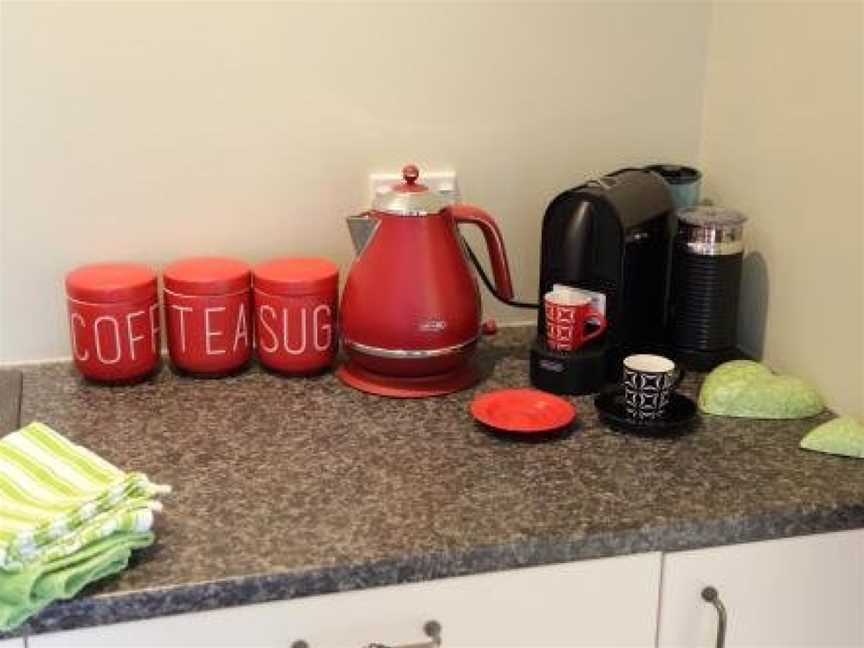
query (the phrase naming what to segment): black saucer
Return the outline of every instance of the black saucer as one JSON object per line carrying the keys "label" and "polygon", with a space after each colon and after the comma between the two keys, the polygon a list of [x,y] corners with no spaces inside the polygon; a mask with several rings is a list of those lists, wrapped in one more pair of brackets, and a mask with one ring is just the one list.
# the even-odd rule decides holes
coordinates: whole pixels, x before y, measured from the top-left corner
{"label": "black saucer", "polygon": [[644,435],[672,435],[681,432],[698,418],[697,406],[694,401],[678,393],[672,395],[663,417],[651,420],[639,420],[629,417],[625,407],[623,390],[618,389],[600,394],[595,398],[594,403],[601,419],[612,428]]}

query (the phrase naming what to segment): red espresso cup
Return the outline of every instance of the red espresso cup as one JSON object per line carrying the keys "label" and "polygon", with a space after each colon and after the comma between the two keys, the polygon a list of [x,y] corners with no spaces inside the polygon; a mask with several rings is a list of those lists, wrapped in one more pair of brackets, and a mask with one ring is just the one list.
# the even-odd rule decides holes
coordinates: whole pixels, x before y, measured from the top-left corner
{"label": "red espresso cup", "polygon": [[[574,291],[550,291],[544,297],[544,307],[546,326],[546,341],[549,348],[558,351],[574,351],[603,334],[607,326],[607,320],[601,313],[592,307],[590,298]],[[595,330],[588,332],[588,324],[596,326]]]}
{"label": "red espresso cup", "polygon": [[230,374],[245,367],[251,359],[253,340],[253,320],[251,290],[251,268],[245,263],[235,259],[212,257],[197,257],[177,261],[166,267],[163,273],[167,336],[169,353],[173,364],[182,371],[199,376],[220,376]]}

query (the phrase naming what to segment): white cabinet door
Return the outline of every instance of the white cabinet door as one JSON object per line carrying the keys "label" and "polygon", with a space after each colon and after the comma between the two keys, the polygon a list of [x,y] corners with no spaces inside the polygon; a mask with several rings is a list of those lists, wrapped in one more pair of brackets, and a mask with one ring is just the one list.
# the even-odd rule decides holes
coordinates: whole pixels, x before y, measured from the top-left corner
{"label": "white cabinet door", "polygon": [[716,588],[728,614],[726,648],[804,646],[818,648],[864,646],[864,532],[856,531],[803,537],[668,554],[664,556],[660,610],[659,648],[679,648],[714,647],[719,616],[713,606],[701,600],[701,592],[707,585]]}
{"label": "white cabinet door", "polygon": [[437,620],[442,628],[442,648],[528,646],[623,647],[628,646],[653,647],[655,641],[661,555],[655,553],[507,571],[335,594],[168,617],[32,637],[29,648],[167,647],[263,646],[269,648],[290,648],[294,641],[305,640],[311,648],[338,647],[358,648],[372,642],[397,645],[428,641],[421,630],[426,621]]}
{"label": "white cabinet door", "polygon": [[0,648],[24,648],[24,643],[23,639],[17,638],[13,639],[0,640]]}

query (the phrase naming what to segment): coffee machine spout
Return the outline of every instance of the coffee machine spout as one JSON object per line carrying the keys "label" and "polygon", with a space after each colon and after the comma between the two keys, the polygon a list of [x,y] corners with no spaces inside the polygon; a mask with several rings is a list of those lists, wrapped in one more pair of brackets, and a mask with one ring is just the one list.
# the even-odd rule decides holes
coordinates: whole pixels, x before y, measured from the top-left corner
{"label": "coffee machine spout", "polygon": [[379,219],[371,218],[367,212],[359,215],[349,216],[346,219],[350,235],[355,249],[355,253],[357,257],[361,256],[363,252],[373,237],[380,223]]}

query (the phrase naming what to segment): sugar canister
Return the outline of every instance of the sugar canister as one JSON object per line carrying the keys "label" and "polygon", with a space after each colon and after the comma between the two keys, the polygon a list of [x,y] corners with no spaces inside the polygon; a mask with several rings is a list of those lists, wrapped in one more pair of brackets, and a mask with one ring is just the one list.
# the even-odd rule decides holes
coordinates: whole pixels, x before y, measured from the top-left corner
{"label": "sugar canister", "polygon": [[81,266],[68,273],[65,281],[71,345],[75,367],[88,379],[109,383],[125,383],[144,379],[157,367],[160,349],[159,310],[156,273],[147,266],[128,263],[104,263]]}
{"label": "sugar canister", "polygon": [[285,373],[307,374],[324,370],[332,364],[336,349],[336,308],[338,293],[338,267],[327,259],[313,258],[278,258],[257,265],[253,272],[257,351],[260,362],[270,369]]}
{"label": "sugar canister", "polygon": [[195,257],[180,260],[168,265],[163,273],[166,325],[169,353],[173,364],[180,370],[194,375],[207,376],[227,375],[245,367],[250,360],[252,351],[251,270],[246,263],[231,258],[209,257]]}

